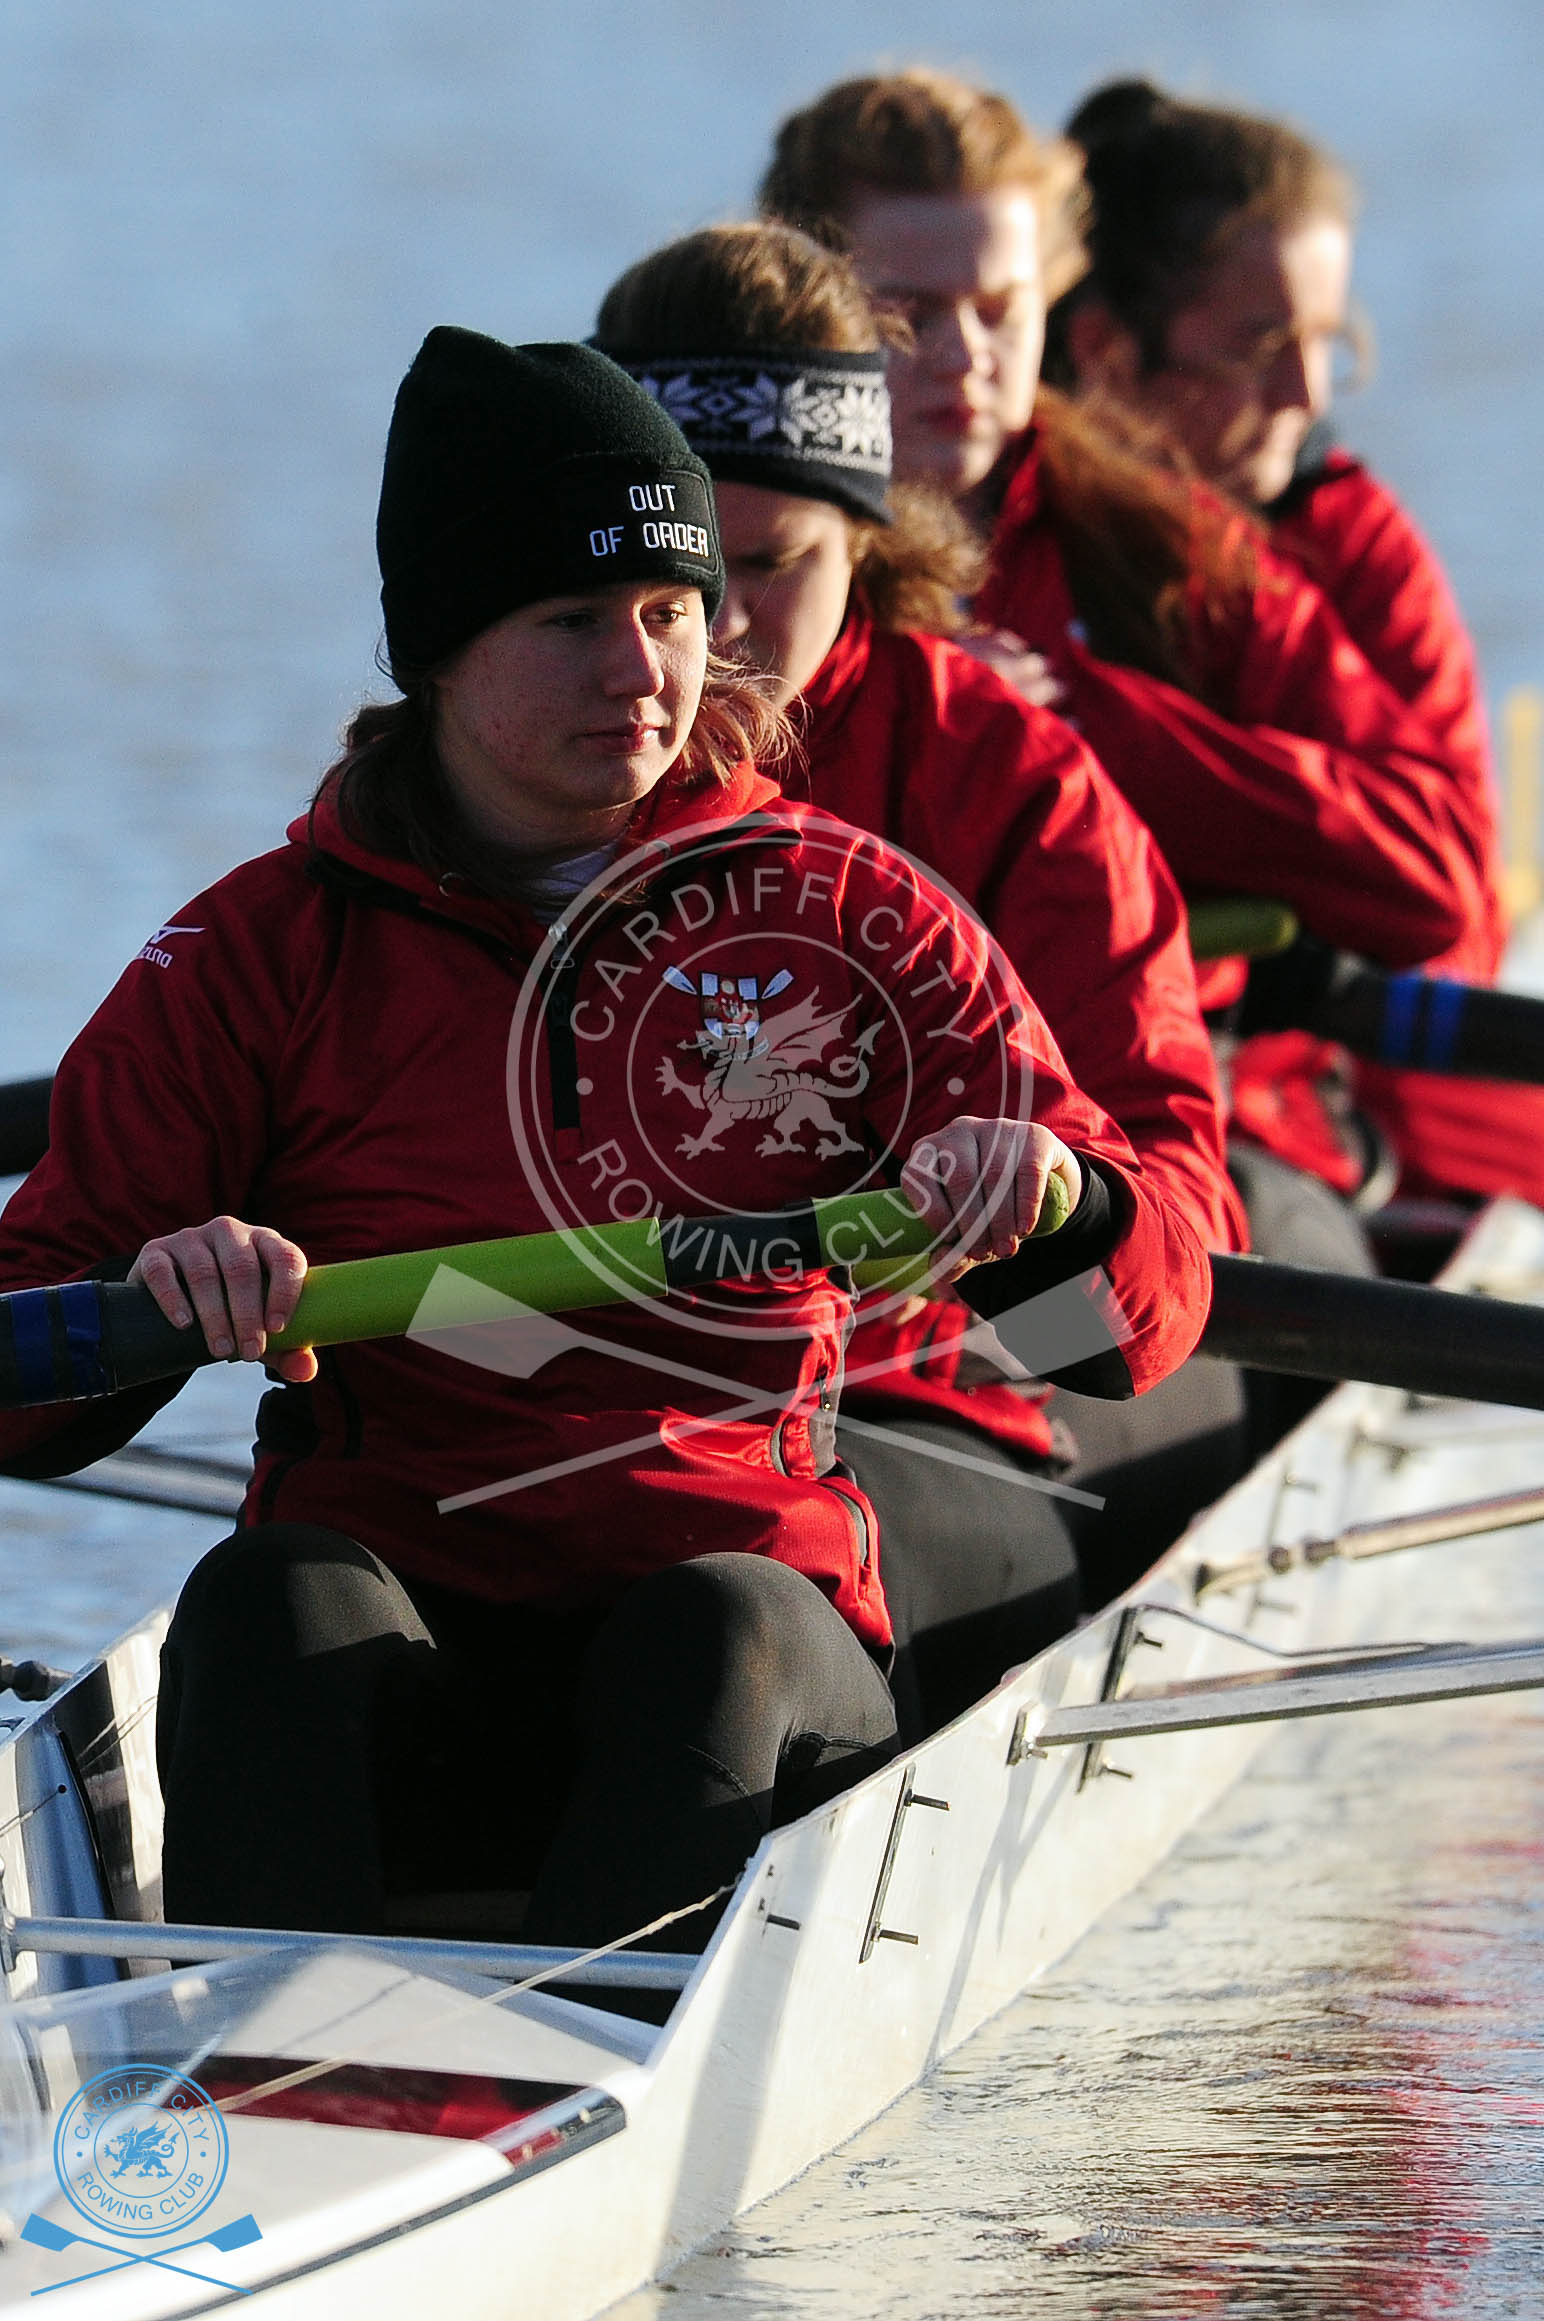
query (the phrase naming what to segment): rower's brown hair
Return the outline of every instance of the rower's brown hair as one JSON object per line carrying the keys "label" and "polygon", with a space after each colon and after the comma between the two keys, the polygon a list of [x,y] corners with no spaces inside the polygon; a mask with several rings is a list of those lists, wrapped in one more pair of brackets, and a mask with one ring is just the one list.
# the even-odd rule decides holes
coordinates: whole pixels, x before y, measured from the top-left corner
{"label": "rower's brown hair", "polygon": [[[488,853],[466,827],[444,775],[435,742],[437,672],[396,671],[402,697],[392,702],[362,704],[345,731],[343,752],[322,777],[316,796],[333,789],[343,827],[356,841],[393,858],[409,861],[438,879],[450,874],[496,893],[505,882],[490,872]],[[773,766],[786,752],[792,739],[789,722],[767,697],[766,683],[737,662],[709,652],[706,683],[686,750],[666,779],[676,786],[722,786],[745,760]]]}
{"label": "rower's brown hair", "polygon": [[[1226,518],[1163,472],[1149,439],[1119,412],[1092,416],[1045,388],[1035,403],[1047,509],[1062,549],[1075,604],[1093,651],[1203,695],[1207,687],[1196,617],[1202,609],[1219,614],[1242,601],[1255,577],[1250,538],[1241,521]],[[1008,97],[938,71],[914,69],[842,82],[781,124],[758,198],[763,216],[781,218],[840,248],[857,207],[868,194],[930,194],[966,197],[1025,187],[1035,199],[1042,235],[1042,272],[1051,298],[1083,268],[1081,171],[1075,147],[1038,141]]]}
{"label": "rower's brown hair", "polygon": [[1171,97],[1146,79],[1128,78],[1105,83],[1086,98],[1070,119],[1065,136],[1082,151],[1087,197],[1083,228],[1088,270],[1052,318],[1047,373],[1071,384],[1064,344],[1066,323],[1074,307],[1095,296],[1135,338],[1148,371],[1164,367],[1168,324],[1202,289],[1207,275],[1238,235],[1257,222],[1285,230],[1323,217],[1350,226],[1358,208],[1354,181],[1335,157],[1287,122],[1233,108],[1198,104]]}
{"label": "rower's brown hair", "polygon": [[[792,226],[769,222],[723,225],[695,232],[637,262],[607,291],[599,310],[594,343],[623,364],[672,357],[729,356],[790,350],[863,354],[904,343],[904,325],[879,313],[846,258]],[[949,635],[961,626],[959,603],[980,585],[985,560],[964,519],[941,494],[921,487],[891,485],[889,526],[851,519],[854,579],[878,626]]]}
{"label": "rower's brown hair", "polygon": [[1080,263],[1081,174],[1078,154],[1062,141],[1040,141],[1008,98],[938,70],[915,67],[896,73],[858,77],[838,84],[783,122],[775,134],[773,157],[757,194],[761,216],[780,219],[841,249],[855,210],[866,194],[906,193],[972,196],[1021,185],[1032,193],[1039,213],[1043,264],[1052,297],[1058,295]]}

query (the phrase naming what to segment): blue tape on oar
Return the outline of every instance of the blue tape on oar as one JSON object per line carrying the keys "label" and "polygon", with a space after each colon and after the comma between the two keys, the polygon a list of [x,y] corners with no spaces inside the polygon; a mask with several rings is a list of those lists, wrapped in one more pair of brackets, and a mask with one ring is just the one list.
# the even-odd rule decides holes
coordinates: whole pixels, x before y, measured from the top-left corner
{"label": "blue tape on oar", "polygon": [[1412,1063],[1416,1023],[1421,996],[1425,988],[1425,979],[1412,975],[1390,977],[1387,987],[1379,1051],[1381,1061],[1391,1065]]}
{"label": "blue tape on oar", "polygon": [[99,1285],[93,1281],[63,1284],[57,1292],[64,1318],[73,1394],[78,1400],[106,1395],[112,1390],[104,1360],[102,1340],[103,1316]]}
{"label": "blue tape on oar", "polygon": [[1446,978],[1434,978],[1429,981],[1426,1032],[1420,1060],[1426,1068],[1441,1072],[1451,1068],[1469,991],[1465,984]]}
{"label": "blue tape on oar", "polygon": [[7,1302],[9,1312],[19,1397],[22,1403],[47,1403],[57,1397],[52,1325],[47,1288],[12,1292]]}

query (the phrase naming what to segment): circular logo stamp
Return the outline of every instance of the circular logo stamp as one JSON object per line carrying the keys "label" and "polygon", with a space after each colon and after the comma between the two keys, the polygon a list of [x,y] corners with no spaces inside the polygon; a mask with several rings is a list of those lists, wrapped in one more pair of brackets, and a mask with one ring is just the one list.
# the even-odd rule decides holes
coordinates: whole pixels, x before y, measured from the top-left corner
{"label": "circular logo stamp", "polygon": [[[769,1250],[800,1203],[886,1186],[953,1118],[1028,1119],[1032,1076],[1018,978],[970,910],[899,849],[807,808],[748,829],[707,822],[613,863],[567,910],[519,995],[507,1051],[507,1097],[519,1168],[553,1229],[568,1236],[610,1298],[657,1299],[660,1247],[669,1260],[720,1217],[765,1222]],[[722,1281],[704,1263],[680,1319],[713,1335],[762,1335],[786,1326],[776,1300],[747,1293],[754,1278],[791,1279],[776,1263],[752,1262],[743,1230],[726,1249]],[[586,1229],[611,1224],[649,1228],[649,1263],[624,1240],[598,1239]]]}
{"label": "circular logo stamp", "polygon": [[97,2075],[78,2090],[60,2118],[53,2147],[59,2185],[78,2212],[95,2224],[130,2238],[168,2233],[199,2217],[218,2196],[229,2159],[228,2131],[221,2113],[197,2082],[165,2067],[131,2065]]}

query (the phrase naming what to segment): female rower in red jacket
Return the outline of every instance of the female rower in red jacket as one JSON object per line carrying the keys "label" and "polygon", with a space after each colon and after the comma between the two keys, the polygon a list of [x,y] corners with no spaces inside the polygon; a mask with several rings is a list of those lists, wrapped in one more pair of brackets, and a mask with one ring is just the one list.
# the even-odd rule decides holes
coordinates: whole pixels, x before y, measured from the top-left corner
{"label": "female rower in red jacket", "polygon": [[[1119,81],[1095,91],[1074,113],[1067,134],[1085,154],[1087,272],[1050,316],[1048,374],[1077,393],[1157,423],[1197,474],[1240,501],[1268,526],[1271,543],[1320,586],[1370,664],[1418,716],[1443,760],[1486,867],[1468,926],[1433,964],[1469,980],[1492,981],[1506,942],[1500,847],[1485,718],[1473,648],[1438,560],[1389,489],[1335,444],[1329,421],[1338,368],[1353,372],[1357,350],[1348,322],[1355,189],[1334,159],[1282,121],[1172,99],[1145,81]],[[1356,1092],[1397,1153],[1406,1191],[1515,1192],[1544,1197],[1544,1092],[1358,1064]],[[1312,1067],[1317,1046],[1301,1039],[1303,1065]]]}
{"label": "female rower in red jacket", "polygon": [[[1066,179],[1005,100],[938,73],[915,71],[844,83],[783,124],[762,192],[763,210],[847,245],[868,287],[907,318],[914,350],[895,372],[897,473],[940,483],[991,540],[991,570],[974,603],[977,620],[1033,649],[1034,668],[1151,829],[1187,893],[1250,891],[1288,900],[1312,932],[1394,966],[1412,966],[1447,952],[1481,909],[1490,856],[1432,738],[1357,650],[1322,594],[1208,499],[1159,473],[1037,382],[1047,291],[1062,288],[1073,263],[1065,243],[1049,242],[1050,273],[1042,275],[1041,244],[1062,217]],[[1301,1174],[1285,1178],[1257,1157],[1246,1160],[1256,1247],[1366,1267],[1365,1249],[1348,1216]],[[1361,1157],[1317,1109],[1276,1137],[1310,1170],[1350,1191],[1361,1173]],[[1217,1009],[1242,992],[1241,964],[1203,975],[1202,1002]]]}
{"label": "female rower in red jacket", "polygon": [[[705,229],[640,261],[605,294],[594,340],[654,392],[713,471],[728,580],[714,641],[767,674],[800,733],[805,773],[787,772],[784,786],[904,847],[981,913],[1037,998],[1079,1084],[1121,1123],[1166,1214],[1186,1218],[1208,1247],[1238,1247],[1243,1222],[1225,1168],[1213,1061],[1197,1005],[1180,898],[1148,835],[1070,728],[938,633],[959,626],[958,592],[978,577],[979,553],[946,501],[922,487],[889,491],[890,437],[883,332],[872,304],[845,260],[797,231],[766,223]],[[1237,1378],[1222,1365],[1196,1364],[1135,1405],[1060,1397],[1082,1454],[1069,1479],[1107,1499],[1105,1516],[1021,1487],[1024,1475],[1056,1471],[1044,1387],[1009,1384],[974,1316],[953,1299],[859,1323],[845,1404],[887,1430],[843,1445],[880,1509],[904,1723],[941,1723],[1047,1640],[1075,1611],[1080,1565],[1092,1592],[1134,1575],[1236,1474],[1242,1453]],[[906,1454],[918,1437],[961,1455],[955,1471]]]}
{"label": "female rower in red jacket", "polygon": [[[168,1914],[202,1920],[378,1929],[398,1893],[528,1884],[534,1939],[603,1940],[730,1883],[770,1821],[827,1797],[894,1747],[874,1511],[831,1451],[849,1300],[788,1220],[789,1204],[897,1175],[931,1220],[944,1259],[981,1255],[969,1292],[989,1312],[1018,1307],[1070,1273],[1100,1285],[1077,1348],[1117,1391],[1159,1376],[1193,1345],[1205,1304],[1206,1257],[1188,1220],[1167,1218],[1119,1130],[1073,1087],[1037,1012],[979,927],[877,840],[781,799],[745,760],[771,721],[740,673],[709,665],[706,625],[724,582],[707,472],[653,402],[600,354],[434,331],[401,387],[388,442],[378,527],[387,646],[403,699],[365,711],[291,842],[211,887],[141,953],[59,1068],[48,1153],[5,1213],[0,1283],[127,1270],[214,1352],[256,1359],[293,1310],[307,1262],[658,1214],[679,1290],[531,1333],[520,1316],[458,1336],[465,1284],[438,1282],[411,1337],[283,1358],[241,1527],[189,1577],[168,1636],[160,1701]],[[162,1393],[0,1420],[2,1463],[14,1473],[61,1472],[135,1429]],[[725,1284],[691,1274],[700,1218],[746,1213],[776,1268]],[[1075,1203],[1063,1234],[1021,1248],[1054,1171]]]}

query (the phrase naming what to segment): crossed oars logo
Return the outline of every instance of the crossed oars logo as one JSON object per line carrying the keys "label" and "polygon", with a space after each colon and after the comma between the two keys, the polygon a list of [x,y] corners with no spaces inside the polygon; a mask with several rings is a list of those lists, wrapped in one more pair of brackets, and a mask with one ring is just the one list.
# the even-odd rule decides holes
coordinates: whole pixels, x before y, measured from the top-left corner
{"label": "crossed oars logo", "polygon": [[[450,1266],[440,1264],[428,1284],[407,1334],[413,1342],[506,1377],[527,1379],[564,1353],[597,1353],[731,1396],[731,1402],[712,1413],[672,1422],[672,1439],[766,1413],[787,1401],[787,1387],[747,1394],[746,1383],[576,1329]],[[990,1329],[1028,1377],[1104,1352],[1130,1334],[1102,1275],[1095,1270],[1041,1293],[994,1319]],[[436,1504],[446,1514],[648,1451],[660,1442],[658,1426],[650,1432],[446,1497]],[[1103,1499],[1046,1476],[1022,1473],[908,1436],[907,1450],[1097,1509]],[[845,1388],[891,1375],[904,1365],[892,1358],[845,1372]],[[892,1437],[843,1411],[841,1424],[853,1434]]]}
{"label": "crossed oars logo", "polygon": [[75,2244],[112,2255],[116,2262],[73,2276],[67,2281],[52,2282],[30,2292],[35,2296],[89,2281],[141,2263],[172,2272],[202,2283],[246,2294],[253,2292],[247,2288],[169,2261],[205,2244],[223,2254],[249,2245],[262,2237],[260,2229],[251,2214],[161,2251],[131,2249],[70,2230],[33,2212],[21,2230],[20,2238],[53,2253],[65,2253]]}
{"label": "crossed oars logo", "polygon": [[[31,2291],[36,2296],[144,2265],[234,2293],[251,2294],[251,2289],[172,2261],[201,2246],[226,2255],[263,2237],[250,2213],[160,2249],[132,2244],[185,2230],[214,2204],[223,2186],[230,2144],[223,2116],[199,2083],[166,2066],[130,2064],[94,2076],[77,2090],[60,2117],[53,2144],[54,2169],[62,2193],[95,2230],[85,2233],[32,2212],[21,2230],[20,2239],[57,2255],[77,2246],[98,2251],[113,2261]],[[98,2237],[117,2226],[117,2240]]]}

